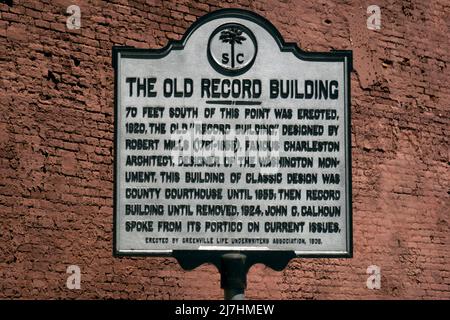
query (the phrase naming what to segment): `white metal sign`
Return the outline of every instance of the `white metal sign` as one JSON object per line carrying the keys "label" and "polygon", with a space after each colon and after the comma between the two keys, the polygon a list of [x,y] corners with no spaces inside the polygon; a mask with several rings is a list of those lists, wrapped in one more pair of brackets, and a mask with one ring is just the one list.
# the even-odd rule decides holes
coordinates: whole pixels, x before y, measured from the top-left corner
{"label": "white metal sign", "polygon": [[245,11],[231,10],[211,14],[197,21],[180,41],[171,43],[164,49],[153,50],[118,47],[113,50],[116,82],[115,93],[115,253],[120,255],[133,254],[170,255],[173,250],[294,251],[297,256],[352,256],[350,126],[350,90],[351,52],[305,53],[292,44],[285,44],[276,29],[265,19]]}

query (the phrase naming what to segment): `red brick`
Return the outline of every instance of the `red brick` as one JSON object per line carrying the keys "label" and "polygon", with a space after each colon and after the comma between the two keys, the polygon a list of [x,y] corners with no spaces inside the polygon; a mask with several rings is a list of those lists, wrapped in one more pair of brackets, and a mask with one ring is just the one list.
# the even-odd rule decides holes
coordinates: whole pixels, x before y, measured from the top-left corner
{"label": "red brick", "polygon": [[[0,299],[94,299],[117,298],[155,299],[222,299],[219,274],[214,266],[204,265],[194,271],[182,271],[174,259],[162,258],[117,259],[112,257],[113,155],[113,70],[111,64],[111,47],[115,44],[157,48],[167,44],[169,39],[179,39],[186,28],[199,17],[216,7],[238,7],[259,12],[277,27],[286,41],[293,41],[306,51],[353,50],[355,70],[352,74],[352,131],[354,238],[354,259],[294,259],[283,272],[275,272],[261,265],[253,266],[249,272],[246,296],[253,299],[450,299],[449,215],[450,205],[448,192],[450,185],[448,130],[449,126],[450,74],[448,70],[450,54],[447,31],[442,23],[447,19],[448,6],[444,0],[415,2],[410,6],[401,1],[380,1],[382,12],[382,28],[378,32],[366,29],[366,7],[337,0],[327,2],[327,6],[311,1],[242,0],[232,1],[111,1],[82,2],[81,30],[68,30],[65,24],[67,17],[64,1],[14,1],[13,7],[0,3],[0,52],[2,64],[0,87],[0,249]],[[81,290],[76,292],[66,289],[66,268],[72,264],[80,265],[82,273]],[[382,279],[381,290],[366,289],[367,267],[374,264],[381,267]]]}
{"label": "red brick", "polygon": [[26,29],[26,26],[19,24],[13,24],[7,27],[7,38],[16,41],[22,41],[26,43],[28,39],[28,33]]}

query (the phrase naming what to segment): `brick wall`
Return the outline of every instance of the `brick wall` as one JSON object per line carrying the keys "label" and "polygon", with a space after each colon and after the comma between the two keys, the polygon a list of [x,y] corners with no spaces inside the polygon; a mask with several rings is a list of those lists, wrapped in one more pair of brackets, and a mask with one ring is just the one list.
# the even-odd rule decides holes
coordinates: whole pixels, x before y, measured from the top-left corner
{"label": "brick wall", "polygon": [[[199,17],[220,7],[240,7],[249,9],[267,18],[279,29],[285,40],[295,42],[306,51],[353,50],[355,71],[352,75],[352,127],[354,237],[354,259],[294,259],[283,272],[276,272],[258,264],[249,271],[248,298],[300,299],[395,298],[450,298],[450,185],[449,132],[450,124],[449,27],[450,3],[444,0],[422,1],[379,0],[373,1],[254,1],[136,0],[95,1],[59,0],[36,1],[10,0],[0,4],[0,298],[70,298],[205,299],[222,297],[218,273],[213,266],[205,265],[193,271],[184,272],[173,258],[112,258],[113,71],[111,65],[111,46],[118,45],[158,48],[167,44],[168,39],[179,39],[189,25]],[[382,30],[374,31],[366,28],[367,8],[371,3],[381,6]],[[81,7],[81,30],[68,30],[66,9],[71,3]],[[81,267],[81,290],[68,290],[66,268],[74,264]],[[370,265],[381,266],[381,290],[368,290],[366,268]]]}

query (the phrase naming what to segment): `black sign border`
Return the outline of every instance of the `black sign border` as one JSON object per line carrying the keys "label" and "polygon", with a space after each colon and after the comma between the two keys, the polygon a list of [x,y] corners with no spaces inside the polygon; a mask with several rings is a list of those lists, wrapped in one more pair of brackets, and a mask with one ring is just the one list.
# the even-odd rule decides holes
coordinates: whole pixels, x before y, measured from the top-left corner
{"label": "black sign border", "polygon": [[[353,55],[351,50],[334,50],[330,52],[307,52],[300,49],[296,43],[286,43],[279,32],[272,23],[265,18],[253,12],[242,9],[220,9],[201,17],[190,26],[180,40],[171,40],[164,48],[154,49],[144,49],[127,46],[112,46],[112,63],[114,70],[114,168],[113,177],[114,181],[113,222],[113,257],[144,257],[148,256],[159,257],[175,257],[183,268],[189,271],[204,263],[212,263],[220,269],[220,259],[223,254],[231,252],[240,252],[246,256],[248,269],[253,263],[263,263],[275,270],[282,270],[292,258],[353,258],[353,231],[352,186],[351,131],[351,92],[350,83]],[[344,78],[346,94],[345,104],[346,122],[346,130],[345,134],[346,142],[345,156],[346,160],[346,201],[348,218],[347,233],[347,252],[329,254],[325,253],[297,254],[293,251],[249,251],[245,250],[241,251],[231,249],[226,251],[206,250],[173,250],[166,252],[122,252],[117,249],[117,211],[117,201],[116,196],[118,185],[117,177],[118,131],[117,121],[118,101],[117,93],[118,85],[118,70],[117,65],[119,54],[123,57],[150,59],[161,59],[173,50],[183,50],[186,43],[192,33],[202,25],[217,18],[238,18],[250,21],[259,25],[269,32],[276,41],[281,52],[290,52],[300,59],[306,61],[321,61],[344,62],[346,71]]]}

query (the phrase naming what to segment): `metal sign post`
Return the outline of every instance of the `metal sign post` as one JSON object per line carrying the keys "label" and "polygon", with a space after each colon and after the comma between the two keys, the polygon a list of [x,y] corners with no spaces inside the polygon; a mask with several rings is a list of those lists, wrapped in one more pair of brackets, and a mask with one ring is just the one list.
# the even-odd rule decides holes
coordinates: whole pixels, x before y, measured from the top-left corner
{"label": "metal sign post", "polygon": [[244,300],[245,295],[244,294],[247,282],[246,280],[247,272],[245,265],[246,256],[241,253],[227,253],[222,256],[221,262],[222,266],[221,271],[221,286],[224,290],[224,298],[227,300]]}
{"label": "metal sign post", "polygon": [[224,289],[224,298],[227,300],[240,300],[244,299],[244,293],[247,286],[247,274],[249,269],[255,264],[262,263],[276,271],[282,271],[287,265],[292,258],[295,258],[295,254],[291,250],[290,252],[282,251],[272,251],[268,252],[258,251],[248,251],[244,252],[234,251],[209,251],[205,252],[191,251],[174,251],[173,255],[177,260],[182,268],[186,270],[192,270],[205,263],[210,263],[216,266],[221,275],[221,288]]}
{"label": "metal sign post", "polygon": [[222,9],[202,17],[191,26],[180,41],[172,41],[163,49],[113,48],[113,63],[115,75],[114,254],[118,256],[174,256],[185,270],[190,270],[204,263],[213,263],[221,273],[221,284],[227,299],[243,299],[247,272],[254,263],[262,263],[276,270],[282,270],[293,257],[352,257],[350,98],[351,51],[336,51],[324,53],[303,52],[296,44],[286,43],[273,25],[263,17],[248,11],[237,9]]}

